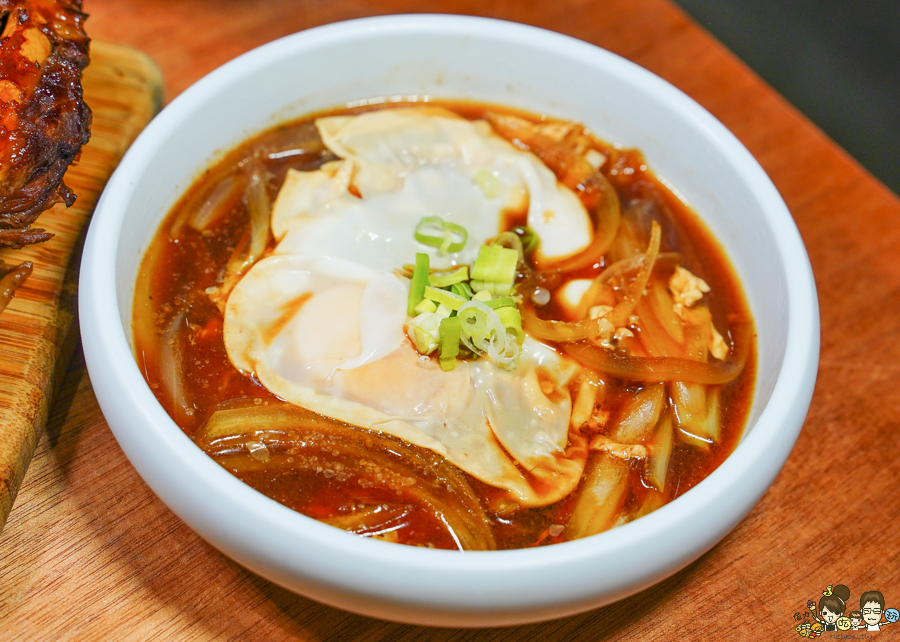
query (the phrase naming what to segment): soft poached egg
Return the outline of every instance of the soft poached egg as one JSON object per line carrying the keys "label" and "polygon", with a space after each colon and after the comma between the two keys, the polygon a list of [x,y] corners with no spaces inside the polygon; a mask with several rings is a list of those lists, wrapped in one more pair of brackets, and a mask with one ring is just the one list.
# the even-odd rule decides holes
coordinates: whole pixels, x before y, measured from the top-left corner
{"label": "soft poached egg", "polygon": [[[435,360],[420,356],[404,336],[409,282],[395,271],[421,251],[429,253],[432,267],[472,264],[482,243],[502,232],[506,212],[527,210],[527,223],[540,236],[539,262],[551,263],[584,249],[591,241],[591,221],[581,202],[537,157],[514,147],[482,121],[471,122],[442,109],[429,107],[392,109],[317,119],[316,125],[326,146],[341,158],[309,173],[290,170],[273,208],[272,227],[277,244],[273,253],[255,264],[233,289],[225,308],[224,338],[230,360],[242,371],[254,373],[263,385],[285,400],[348,423],[388,433],[437,452],[478,479],[505,491],[522,506],[543,506],[566,496],[578,484],[585,462],[584,449],[568,447],[571,400],[566,388],[579,366],[542,343],[526,337],[519,368],[510,372],[486,360],[460,361],[453,371],[444,372]],[[461,252],[444,254],[415,240],[414,228],[424,216],[437,216],[466,228],[469,240]]]}

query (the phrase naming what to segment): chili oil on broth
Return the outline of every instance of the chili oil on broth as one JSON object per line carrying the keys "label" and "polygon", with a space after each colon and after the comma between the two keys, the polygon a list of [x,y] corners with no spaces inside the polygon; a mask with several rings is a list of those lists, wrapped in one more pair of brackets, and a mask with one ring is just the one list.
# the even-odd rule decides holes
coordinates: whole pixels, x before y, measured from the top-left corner
{"label": "chili oil on broth", "polygon": [[[310,172],[340,158],[324,145],[314,123],[316,117],[354,114],[401,105],[332,110],[270,129],[230,152],[204,172],[170,212],[144,257],[136,286],[133,325],[137,360],[155,395],[180,427],[217,461],[253,488],[297,511],[358,534],[408,544],[455,549],[486,548],[521,548],[560,542],[601,531],[640,516],[681,495],[713,471],[737,445],[750,408],[755,376],[755,347],[751,342],[742,374],[728,383],[712,387],[720,396],[720,433],[715,440],[684,434],[672,409],[671,383],[663,385],[673,440],[662,492],[648,481],[647,457],[618,458],[606,450],[590,449],[579,488],[546,506],[520,508],[509,492],[473,477],[430,450],[377,430],[364,429],[291,406],[265,387],[253,373],[241,372],[231,363],[224,343],[221,289],[231,264],[251,246],[251,183],[258,181],[257,198],[274,203],[290,169]],[[678,253],[679,264],[708,283],[711,291],[704,298],[721,333],[730,343],[736,318],[753,335],[749,312],[738,282],[721,249],[696,216],[655,178],[638,150],[621,150],[590,136],[590,146],[605,159],[598,172],[614,187],[624,216],[645,248],[653,220],[660,224],[662,254]],[[633,400],[655,385],[593,373],[601,391],[587,425],[580,430],[569,429],[567,448],[587,450],[592,442],[602,441],[635,410]],[[522,118],[537,125],[554,122],[504,107],[446,101],[439,105],[469,120],[500,117]],[[549,301],[538,309],[541,317],[574,322],[573,306],[564,304],[560,278],[546,278]],[[566,280],[596,278],[614,262],[607,251],[603,257],[568,272]],[[523,226],[527,219],[527,202],[503,212],[496,233]],[[646,356],[640,323],[630,325],[635,337],[623,339],[635,353]],[[573,377],[562,392],[576,403],[584,375]],[[599,497],[609,504],[583,517],[590,497]],[[271,254],[277,244],[268,232],[263,257]],[[669,276],[674,266],[661,261],[654,269]],[[654,442],[651,435],[636,443],[647,451]],[[396,258],[397,267],[413,261],[413,255]],[[545,342],[552,353],[563,354],[558,344]],[[528,143],[512,136],[514,145],[528,150]],[[520,462],[510,459],[523,476],[529,475]],[[565,182],[564,162],[556,177]]]}

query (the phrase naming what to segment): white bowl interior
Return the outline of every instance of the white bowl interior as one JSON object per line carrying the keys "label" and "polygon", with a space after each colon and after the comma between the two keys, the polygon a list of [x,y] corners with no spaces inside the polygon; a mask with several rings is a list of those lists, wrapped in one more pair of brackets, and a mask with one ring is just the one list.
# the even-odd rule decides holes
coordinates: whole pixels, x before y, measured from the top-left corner
{"label": "white bowl interior", "polygon": [[[87,332],[105,332],[103,356],[91,347],[101,339],[85,337],[85,347],[98,398],[118,439],[145,479],[172,509],[215,545],[264,576],[325,601],[375,615],[428,623],[498,624],[540,619],[581,610],[623,597],[686,565],[724,536],[758,500],[780,468],[796,438],[811,395],[818,345],[818,317],[809,262],[789,214],[767,176],[734,137],[694,102],[653,75],[609,53],[572,39],[518,25],[451,16],[415,16],[363,20],[325,27],[272,43],[214,72],[171,104],[150,126],[129,153],[103,197],[91,229],[82,281],[82,313],[105,321]],[[386,561],[407,568],[454,578],[446,590],[412,581],[406,589],[381,581],[380,598],[354,584],[367,570],[338,577],[322,560],[301,559],[276,540],[267,545],[297,559],[282,562],[256,550],[248,525],[231,524],[237,534],[222,533],[221,515],[195,510],[191,502],[173,497],[175,486],[155,462],[133,451],[137,442],[117,420],[113,391],[94,374],[113,354],[112,342],[130,342],[134,285],[141,258],[160,222],[181,194],[214,158],[262,129],[313,111],[378,97],[393,100],[412,96],[478,100],[585,122],[601,139],[642,150],[652,170],[677,189],[704,220],[726,250],[744,286],[759,335],[758,374],[755,398],[743,444],[718,472],[718,489],[706,481],[656,514],[604,535],[543,550],[489,554],[461,564],[434,552],[396,550],[382,543],[331,537],[331,530],[264,501],[260,520],[290,523],[285,529],[321,543],[337,539],[341,554],[377,566]],[[175,425],[161,414],[158,407],[145,411],[155,436],[175,449],[192,449]],[[667,550],[645,562],[613,562],[611,555],[634,550],[640,541],[649,546],[668,530]],[[543,589],[559,584],[557,597],[542,601],[536,589],[510,589],[512,581],[528,584],[527,567],[544,567]],[[739,489],[741,499],[714,519],[703,511],[728,488]],[[222,484],[221,473],[200,462],[199,451],[180,455],[183,464]],[[495,564],[510,580],[495,580],[482,592],[472,589],[472,579]],[[121,380],[113,385],[142,386],[134,360],[117,366]],[[611,570],[620,565],[618,582],[575,567],[602,562]],[[245,507],[260,500],[253,491],[228,486],[236,502]],[[673,527],[698,514],[703,537]],[[134,393],[137,404],[155,405],[149,389]],[[758,467],[767,447],[774,460]],[[756,465],[756,481],[740,483]],[[750,436],[762,432],[754,445]]]}

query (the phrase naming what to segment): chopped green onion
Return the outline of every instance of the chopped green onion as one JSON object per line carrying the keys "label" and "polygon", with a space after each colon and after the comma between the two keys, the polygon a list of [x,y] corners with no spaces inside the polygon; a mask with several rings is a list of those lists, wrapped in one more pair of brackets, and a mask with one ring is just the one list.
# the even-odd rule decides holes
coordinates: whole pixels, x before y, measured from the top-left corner
{"label": "chopped green onion", "polygon": [[435,313],[437,310],[437,305],[432,300],[424,299],[415,307],[415,311],[420,314],[423,313]]}
{"label": "chopped green onion", "polygon": [[429,275],[429,285],[440,288],[444,288],[454,284],[469,281],[468,266],[463,266],[450,273],[442,275]]}
{"label": "chopped green onion", "polygon": [[480,246],[478,256],[472,267],[471,274],[473,280],[513,285],[516,275],[516,269],[518,262],[518,251],[496,245],[486,246]]}
{"label": "chopped green onion", "polygon": [[443,303],[439,303],[436,310],[435,314],[441,319],[451,317],[455,312],[455,311]]}
{"label": "chopped green onion", "polygon": [[510,297],[502,297],[504,298],[493,299],[485,301],[486,305],[493,309],[509,306],[515,307],[516,303],[514,299]]}
{"label": "chopped green onion", "polygon": [[[457,317],[462,322],[462,343],[475,354],[486,357],[505,368],[515,368],[521,352],[517,339],[514,316],[507,316],[511,327],[507,329],[497,311],[490,308],[483,302],[473,299],[462,306]],[[507,307],[499,310],[510,310],[518,314],[518,309]]]}
{"label": "chopped green onion", "polygon": [[424,298],[424,294],[428,281],[430,267],[430,263],[428,255],[424,253],[416,253],[416,263],[411,280],[407,314],[414,317],[417,314],[416,307]]}
{"label": "chopped green onion", "polygon": [[515,251],[520,262],[524,260],[524,251],[522,241],[518,235],[511,231],[504,231],[496,237],[488,241],[488,245],[498,245]]}
{"label": "chopped green onion", "polygon": [[456,359],[459,353],[459,347],[461,328],[460,318],[456,317],[452,317],[441,320],[439,332],[439,357],[442,370],[447,371],[454,369],[456,364]]}
{"label": "chopped green onion", "polygon": [[478,307],[472,306],[460,311],[457,318],[460,320],[463,333],[470,337],[481,337],[487,328],[487,322],[488,316],[486,312]]}
{"label": "chopped green onion", "polygon": [[496,175],[489,170],[482,168],[474,175],[474,182],[480,187],[487,198],[494,198],[500,195],[502,188],[501,183]]}
{"label": "chopped green onion", "polygon": [[495,310],[507,331],[513,334],[518,344],[521,345],[525,336],[522,327],[522,323],[521,314],[516,307],[503,307]]}
{"label": "chopped green onion", "polygon": [[475,293],[485,291],[494,297],[506,297],[512,292],[512,284],[502,284],[489,281],[471,280],[470,284]]}
{"label": "chopped green onion", "polygon": [[466,302],[466,299],[449,291],[436,288],[427,285],[424,290],[424,296],[428,299],[447,306],[453,310],[458,310],[462,304]]}
{"label": "chopped green onion", "polygon": [[439,329],[441,320],[436,314],[425,312],[406,323],[407,334],[414,344],[417,351],[421,354],[429,354],[437,349],[439,340]]}
{"label": "chopped green onion", "polygon": [[532,228],[525,226],[518,226],[512,230],[520,237],[522,244],[524,253],[528,253],[536,249],[539,244],[539,238]]}
{"label": "chopped green onion", "polygon": [[455,294],[463,297],[467,299],[471,299],[475,294],[467,281],[462,282],[453,284],[451,287],[451,291]]}
{"label": "chopped green onion", "polygon": [[464,247],[467,240],[467,231],[462,226],[446,221],[435,215],[421,218],[416,228],[414,236],[417,241],[423,244],[438,248],[441,254],[460,252]]}
{"label": "chopped green onion", "polygon": [[[454,369],[458,358],[485,357],[506,368],[515,368],[519,361],[524,336],[521,315],[511,294],[523,254],[522,242],[517,233],[505,231],[479,250],[477,260],[470,266],[462,266],[449,271],[438,269],[432,276],[428,254],[417,253],[410,289],[409,315],[419,314],[405,325],[407,335],[421,354],[429,354],[437,350],[441,367],[445,372]],[[463,228],[436,217],[423,217],[416,229],[416,240],[437,247],[441,252],[462,250],[467,236]]]}

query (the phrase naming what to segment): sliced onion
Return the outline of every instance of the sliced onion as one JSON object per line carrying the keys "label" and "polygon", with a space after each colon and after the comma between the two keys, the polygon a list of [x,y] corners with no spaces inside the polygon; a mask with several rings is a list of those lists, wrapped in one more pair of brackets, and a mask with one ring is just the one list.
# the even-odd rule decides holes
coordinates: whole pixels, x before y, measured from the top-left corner
{"label": "sliced onion", "polygon": [[160,341],[159,376],[164,399],[178,424],[183,426],[190,422],[194,412],[193,406],[187,401],[183,367],[182,330],[187,327],[185,311],[183,311],[173,316],[162,335]]}
{"label": "sliced onion", "polygon": [[[345,484],[345,488],[352,490],[360,480],[377,486],[397,479],[404,480],[397,500],[426,509],[446,526],[450,534],[462,550],[489,550],[495,547],[488,517],[463,472],[435,453],[386,434],[351,426],[287,403],[270,403],[266,406],[241,402],[220,405],[196,437],[197,444],[223,466],[236,473],[262,471],[274,475],[283,472],[304,470],[306,458],[298,455],[315,454],[318,467],[337,460],[357,477],[357,482]],[[271,455],[265,462],[251,457],[246,446],[251,442],[260,442],[266,445]],[[368,531],[378,531],[378,523],[366,521]],[[379,474],[366,473],[378,469]]]}
{"label": "sliced onion", "polygon": [[566,530],[567,539],[572,540],[598,534],[614,526],[624,504],[629,486],[629,472],[630,466],[627,461],[599,452],[590,462],[585,473],[584,480]]}
{"label": "sliced onion", "polygon": [[615,190],[603,174],[598,171],[593,173],[591,182],[592,186],[591,190],[600,194],[595,207],[589,207],[588,211],[593,221],[593,237],[590,245],[578,254],[555,264],[553,267],[563,272],[572,272],[592,266],[600,261],[613,243],[619,228],[621,220],[621,215],[619,199]]}
{"label": "sliced onion", "polygon": [[406,506],[377,504],[366,506],[349,514],[328,518],[321,518],[322,522],[356,534],[368,536],[383,536],[406,525],[406,519],[411,511],[411,507]]}
{"label": "sliced onion", "polygon": [[650,513],[660,508],[667,503],[666,496],[663,492],[654,489],[650,489],[647,493],[642,503],[634,511],[631,516],[631,520],[637,519]]}
{"label": "sliced onion", "polygon": [[728,359],[720,362],[706,363],[690,359],[673,357],[639,357],[631,356],[597,346],[585,341],[561,343],[560,348],[584,366],[609,375],[629,380],[651,382],[674,381],[708,384],[724,384],[736,378],[744,368],[749,353],[752,325],[747,321],[742,321],[733,325],[734,338]]}
{"label": "sliced onion", "polygon": [[[235,188],[235,179],[231,176],[226,176],[215,188],[209,196],[192,214],[188,223],[194,229],[201,232],[205,230],[223,214],[223,205],[227,204]],[[177,236],[173,226],[172,232]]]}
{"label": "sliced onion", "polygon": [[659,253],[661,237],[661,228],[657,222],[653,220],[651,238],[643,260],[634,279],[625,290],[623,298],[606,317],[616,328],[626,325],[629,318],[643,295]]}
{"label": "sliced onion", "polygon": [[258,166],[252,171],[246,191],[246,196],[250,219],[250,243],[246,257],[239,271],[242,273],[260,258],[268,242],[270,230],[270,224],[271,206],[266,185],[265,171]]}
{"label": "sliced onion", "polygon": [[679,427],[684,432],[705,442],[717,443],[721,437],[721,425],[719,411],[720,390],[716,388],[709,390],[704,386],[685,382],[669,382],[669,394]]}
{"label": "sliced onion", "polygon": [[[609,321],[615,328],[627,325],[628,319],[641,297],[652,272],[654,264],[659,253],[661,227],[654,221],[650,242],[646,254],[621,262],[612,273],[624,273],[631,269],[637,269],[638,273],[627,287],[622,299],[611,312],[603,317],[594,319],[587,318],[576,322],[569,322],[541,319],[537,314],[532,301],[526,296],[523,300],[523,329],[532,336],[539,339],[563,342],[569,342],[598,337],[600,333],[602,319]],[[610,272],[611,267],[597,278],[612,278],[603,276]]]}
{"label": "sliced onion", "polygon": [[641,343],[650,357],[685,357],[684,342],[684,326],[681,320],[675,313],[673,308],[674,302],[663,283],[655,281],[647,288],[647,294],[636,307],[635,312],[639,317],[642,330],[640,335]]}
{"label": "sliced onion", "polygon": [[576,314],[581,318],[587,318],[592,307],[602,302],[601,295],[609,287],[609,283],[613,278],[626,274],[639,268],[645,260],[643,253],[632,257],[618,261],[604,269],[598,276],[594,278],[590,286],[580,300]]}
{"label": "sliced onion", "polygon": [[561,342],[570,342],[593,338],[600,334],[600,319],[585,319],[575,322],[571,322],[543,319],[538,316],[533,303],[530,297],[523,297],[522,306],[522,325],[526,333],[537,339]]}
{"label": "sliced onion", "polygon": [[609,435],[617,442],[635,444],[640,443],[650,437],[659,421],[665,406],[665,386],[661,384],[655,384],[646,387],[629,397],[628,401],[624,404],[615,423],[610,429]]}
{"label": "sliced onion", "polygon": [[606,383],[595,373],[586,371],[582,376],[572,409],[570,419],[570,426],[576,430],[581,430],[590,420],[597,403],[602,403],[607,389]]}
{"label": "sliced onion", "polygon": [[229,295],[243,275],[262,255],[266,248],[270,234],[271,205],[267,190],[265,170],[258,166],[251,173],[245,193],[250,219],[250,231],[242,236],[227,263],[221,284],[217,287],[207,291],[211,301],[223,312]]}
{"label": "sliced onion", "polygon": [[314,122],[308,122],[296,127],[280,127],[263,135],[260,148],[257,152],[258,156],[264,156],[271,160],[275,160],[300,156],[317,156],[328,151],[323,142]]}
{"label": "sliced onion", "polygon": [[651,442],[647,444],[649,455],[645,463],[645,479],[659,491],[665,490],[666,478],[674,442],[674,434],[673,423],[669,412],[665,412],[658,423],[656,431]]}

